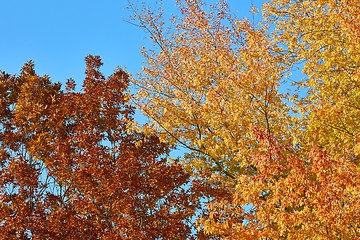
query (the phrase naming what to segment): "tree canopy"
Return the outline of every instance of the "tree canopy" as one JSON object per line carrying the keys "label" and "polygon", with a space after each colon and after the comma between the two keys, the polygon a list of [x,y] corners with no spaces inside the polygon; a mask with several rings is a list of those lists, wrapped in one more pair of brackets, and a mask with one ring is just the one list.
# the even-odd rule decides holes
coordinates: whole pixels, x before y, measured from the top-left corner
{"label": "tree canopy", "polygon": [[[139,24],[148,31],[155,44],[156,48],[145,48],[144,53],[147,63],[141,75],[133,81],[139,88],[138,96],[139,106],[153,121],[152,130],[160,135],[162,141],[185,147],[188,151],[183,160],[183,164],[189,173],[207,183],[227,190],[227,194],[211,196],[207,204],[208,212],[197,219],[198,226],[209,236],[233,239],[277,239],[281,238],[298,239],[316,238],[321,239],[353,239],[360,236],[359,139],[360,110],[359,85],[360,56],[359,39],[359,16],[360,4],[356,1],[344,1],[326,0],[322,1],[272,0],[263,5],[263,21],[256,23],[234,17],[225,1],[218,1],[213,6],[205,1],[186,0],[177,2],[182,15],[173,18],[171,27],[154,8],[136,15]],[[300,94],[283,90],[285,84],[293,84]],[[304,77],[292,73],[299,67]]]}
{"label": "tree canopy", "polygon": [[[177,0],[179,14],[167,20],[161,6],[137,5],[129,0],[129,6],[134,14],[133,23],[146,30],[154,44],[142,49],[146,62],[141,73],[133,78],[119,68],[107,79],[100,72],[100,57],[89,55],[86,59],[86,77],[81,91],[75,91],[75,80],[68,80],[64,90],[59,83],[52,83],[48,76],[38,76],[31,61],[25,64],[19,75],[0,74],[0,238],[64,239],[343,239],[356,239],[360,237],[360,8],[358,1],[334,0],[270,0],[262,6],[262,20],[258,22],[236,17],[225,1]],[[147,124],[140,126],[133,119],[135,105],[150,119]],[[183,155],[173,160],[168,154],[175,148],[183,149]],[[138,91],[133,97],[128,89],[131,82]],[[286,90],[288,84],[297,90]]]}
{"label": "tree canopy", "polygon": [[132,131],[134,108],[129,104],[128,81],[128,74],[120,69],[106,79],[99,70],[102,64],[100,58],[95,56],[87,56],[86,61],[86,75],[81,92],[74,92],[75,84],[73,80],[68,80],[65,91],[58,83],[51,83],[48,76],[38,76],[31,61],[25,64],[19,76],[2,75],[0,83],[1,105],[1,135],[0,208],[0,238],[5,239],[121,239],[129,238],[144,239],[182,239],[191,234],[190,225],[186,223],[194,213],[196,200],[189,190],[182,187],[189,182],[189,175],[183,171],[179,165],[166,163],[169,147],[155,136],[145,136],[140,132]]}

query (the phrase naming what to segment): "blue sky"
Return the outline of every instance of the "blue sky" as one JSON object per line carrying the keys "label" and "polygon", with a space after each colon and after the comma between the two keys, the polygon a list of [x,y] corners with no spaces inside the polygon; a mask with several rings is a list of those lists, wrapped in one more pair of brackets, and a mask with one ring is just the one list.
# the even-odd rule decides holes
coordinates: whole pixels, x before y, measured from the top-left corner
{"label": "blue sky", "polygon": [[[11,74],[19,73],[21,66],[30,59],[35,61],[37,73],[41,75],[46,74],[50,75],[51,79],[56,82],[63,82],[72,76],[79,84],[83,79],[85,67],[84,59],[87,54],[99,55],[103,58],[104,65],[102,69],[105,75],[111,74],[116,66],[125,67],[132,75],[141,70],[143,59],[140,53],[140,48],[148,43],[145,38],[147,33],[123,20],[128,19],[129,11],[124,10],[127,0],[5,0],[0,0],[1,11],[0,18],[0,69]],[[239,16],[249,14],[250,0],[239,1],[233,0],[229,2]],[[174,12],[175,0],[163,0],[166,4],[166,11],[170,13]],[[253,0],[257,4],[264,2],[263,0]],[[147,1],[151,4],[156,1]]]}
{"label": "blue sky", "polygon": [[85,65],[83,60],[87,54],[100,55],[104,63],[103,71],[109,75],[117,65],[121,67],[127,66],[130,72],[140,70],[141,62],[140,47],[144,39],[144,32],[122,20],[127,13],[123,10],[125,0],[106,0],[102,1],[88,0],[0,0],[1,4],[0,25],[1,32],[0,36],[0,69],[12,74],[18,73],[21,67],[26,61],[31,59],[35,61],[37,71],[40,75],[49,74],[53,81],[64,82],[67,78],[72,77],[78,82],[82,81]]}

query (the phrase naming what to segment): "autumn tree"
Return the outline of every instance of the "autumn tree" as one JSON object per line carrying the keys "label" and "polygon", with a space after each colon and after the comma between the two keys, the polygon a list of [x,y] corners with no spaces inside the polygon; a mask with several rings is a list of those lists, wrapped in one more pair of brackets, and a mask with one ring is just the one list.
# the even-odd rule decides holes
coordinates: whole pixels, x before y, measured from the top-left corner
{"label": "autumn tree", "polygon": [[132,130],[134,109],[129,102],[131,96],[127,91],[129,83],[127,73],[118,68],[110,77],[105,78],[99,70],[102,64],[100,58],[95,56],[87,56],[86,61],[86,77],[80,92],[75,92],[75,80],[68,80],[64,90],[59,83],[52,83],[48,76],[38,76],[31,61],[25,64],[19,76],[2,73],[0,81],[1,120],[0,147],[1,160],[0,171],[0,239],[163,239],[185,239],[195,233],[191,229],[191,219],[195,210],[196,199],[189,185],[189,177],[178,164],[167,162],[169,147],[154,135],[146,135]]}
{"label": "autumn tree", "polygon": [[[198,228],[203,229],[207,236],[231,239],[313,239],[357,239],[360,235],[360,227],[359,124],[359,22],[359,6],[357,1],[337,1],[333,0],[315,1],[270,1],[266,5],[265,20],[258,24],[250,24],[248,20],[235,18],[224,0],[211,5],[199,0],[177,0],[180,14],[166,21],[163,10],[146,6],[139,10],[130,3],[136,23],[150,34],[155,46],[146,48],[143,52],[147,63],[139,77],[132,80],[139,88],[138,103],[143,112],[152,119],[152,125],[146,126],[146,134],[159,134],[161,142],[186,148],[182,163],[192,176],[211,188],[204,189],[203,196],[207,197],[207,212],[202,212],[197,220]],[[290,93],[281,94],[279,90],[297,63],[302,67],[307,80],[296,79],[291,82],[308,91],[307,97],[300,98]]]}
{"label": "autumn tree", "polygon": [[282,43],[287,47],[283,51],[294,64],[299,62],[303,64],[302,72],[306,75],[305,81],[299,81],[294,83],[308,91],[306,98],[297,102],[298,110],[306,116],[306,123],[307,132],[303,135],[311,139],[307,141],[311,144],[314,142],[330,151],[335,146],[337,153],[346,154],[359,164],[359,134],[360,98],[359,94],[360,54],[360,30],[359,26],[360,18],[360,5],[358,1],[338,1],[332,0],[310,1],[280,1],[270,1],[266,6],[268,19],[275,22],[276,28],[274,40]]}

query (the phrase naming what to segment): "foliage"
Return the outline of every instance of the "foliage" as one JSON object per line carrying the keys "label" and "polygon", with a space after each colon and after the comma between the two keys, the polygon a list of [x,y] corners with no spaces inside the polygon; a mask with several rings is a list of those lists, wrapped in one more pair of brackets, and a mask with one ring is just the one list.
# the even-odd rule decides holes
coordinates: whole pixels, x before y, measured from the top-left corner
{"label": "foliage", "polygon": [[[336,0],[269,0],[263,7],[263,20],[257,23],[237,18],[230,10],[225,1],[176,0],[180,13],[168,21],[164,19],[165,9],[143,5],[140,10],[129,0],[129,6],[134,13],[134,21],[149,33],[154,45],[142,50],[147,63],[140,75],[132,80],[138,88],[136,103],[150,119],[150,123],[140,127],[133,120],[134,109],[129,102],[131,97],[127,90],[129,83],[128,75],[119,69],[107,79],[98,71],[102,64],[99,57],[90,56],[86,58],[87,69],[82,91],[76,93],[74,80],[69,79],[63,91],[61,85],[50,81],[49,77],[36,75],[32,61],[25,64],[19,76],[0,74],[0,145],[0,238],[69,239],[184,239],[188,238],[213,239],[360,239],[360,6],[358,1]],[[184,156],[169,162],[169,150],[177,147],[185,149]],[[289,83],[297,86],[300,95],[285,91],[283,86]],[[304,79],[296,73],[291,75],[296,67],[301,68]]]}
{"label": "foliage", "polygon": [[170,149],[155,136],[145,136],[140,132],[132,131],[134,108],[128,103],[131,96],[127,93],[128,75],[122,70],[118,69],[109,78],[105,78],[98,69],[102,64],[99,57],[90,56],[86,57],[86,75],[81,92],[74,92],[75,85],[74,80],[68,80],[65,91],[61,90],[60,84],[51,82],[48,76],[39,77],[35,72],[33,62],[29,62],[24,65],[19,76],[13,76],[3,73],[0,80],[1,118],[0,152],[1,156],[0,179],[0,239],[121,239],[125,238],[144,239],[183,239],[191,235],[191,227],[188,223],[194,213],[196,200],[189,187],[183,188],[189,181],[189,177],[177,163],[169,164],[166,159]]}
{"label": "foliage", "polygon": [[315,142],[329,150],[334,146],[344,154],[359,155],[359,136],[360,97],[359,93],[360,55],[360,30],[359,26],[360,6],[358,1],[345,1],[324,0],[320,1],[275,1],[268,3],[267,8],[270,20],[276,22],[275,40],[281,42],[287,46],[286,52],[287,56],[291,55],[294,60],[303,62],[304,66],[302,70],[307,77],[306,81],[299,83],[309,90],[307,97],[298,103],[300,111],[304,113],[308,119],[306,123],[308,142]]}
{"label": "foliage", "polygon": [[[178,0],[177,3],[181,13],[170,20],[171,25],[163,19],[163,12],[146,6],[139,13],[132,4],[138,24],[148,32],[156,45],[143,50],[147,63],[139,77],[132,81],[139,87],[138,98],[139,107],[152,119],[152,127],[146,126],[145,133],[158,134],[162,142],[188,149],[181,162],[190,174],[204,184],[210,184],[216,192],[206,191],[208,212],[201,213],[197,221],[198,226],[210,237],[234,239],[276,239],[280,238],[297,239],[355,239],[360,237],[360,212],[359,125],[360,121],[359,56],[359,2],[353,1],[323,0],[319,1],[277,0],[269,1],[264,7],[264,21],[256,25],[235,18],[223,0],[211,6],[200,0]],[[303,99],[291,93],[281,94],[279,90],[290,74],[294,65],[300,63],[306,79],[291,82],[309,93]],[[218,189],[223,189],[225,194],[219,194]]]}

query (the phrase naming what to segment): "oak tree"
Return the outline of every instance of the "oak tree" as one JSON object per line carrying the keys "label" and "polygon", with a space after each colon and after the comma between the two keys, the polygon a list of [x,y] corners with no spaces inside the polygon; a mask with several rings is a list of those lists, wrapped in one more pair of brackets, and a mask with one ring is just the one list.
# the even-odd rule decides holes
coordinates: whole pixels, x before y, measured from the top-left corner
{"label": "oak tree", "polygon": [[129,102],[131,96],[127,90],[129,82],[127,73],[118,68],[108,79],[103,76],[99,69],[102,64],[98,56],[87,56],[86,61],[86,75],[81,91],[75,91],[75,81],[69,79],[64,90],[59,83],[51,83],[49,76],[38,76],[35,71],[33,62],[26,63],[17,77],[3,73],[0,80],[1,107],[0,160],[0,239],[159,239],[184,239],[191,236],[191,218],[194,213],[197,201],[189,186],[189,175],[183,171],[180,165],[167,162],[169,147],[154,135],[148,135],[132,130],[134,109]]}

